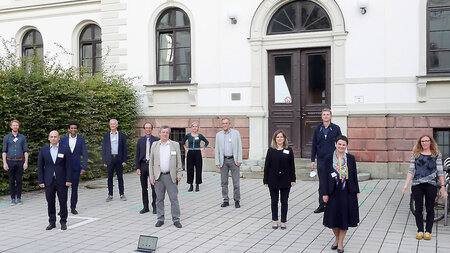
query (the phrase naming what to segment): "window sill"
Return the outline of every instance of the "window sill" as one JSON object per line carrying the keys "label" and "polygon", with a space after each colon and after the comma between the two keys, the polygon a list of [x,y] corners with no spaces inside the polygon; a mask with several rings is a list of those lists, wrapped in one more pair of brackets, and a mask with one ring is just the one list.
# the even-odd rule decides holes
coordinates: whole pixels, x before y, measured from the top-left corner
{"label": "window sill", "polygon": [[164,84],[144,85],[147,94],[148,106],[151,107],[155,106],[154,97],[155,93],[161,93],[174,92],[185,93],[187,96],[188,104],[191,106],[196,106],[197,104],[197,89],[198,85],[197,83],[187,84],[176,84],[170,83],[172,84]]}
{"label": "window sill", "polygon": [[421,76],[417,76],[417,100],[419,103],[423,103],[427,102],[428,99],[427,94],[427,85],[441,83],[450,83],[450,74],[427,74],[429,75]]}

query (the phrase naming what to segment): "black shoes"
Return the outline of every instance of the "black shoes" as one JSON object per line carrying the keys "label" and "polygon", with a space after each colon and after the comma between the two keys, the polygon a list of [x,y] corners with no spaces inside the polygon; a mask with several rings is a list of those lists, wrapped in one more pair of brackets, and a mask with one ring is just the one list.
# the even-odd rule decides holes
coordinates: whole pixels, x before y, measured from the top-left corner
{"label": "black shoes", "polygon": [[199,190],[199,185],[197,183],[195,190],[197,193]]}
{"label": "black shoes", "polygon": [[337,249],[337,252],[340,253],[344,253],[344,249]]}
{"label": "black shoes", "polygon": [[180,228],[182,228],[182,226],[180,222],[178,221],[176,221],[173,223],[175,227]]}
{"label": "black shoes", "polygon": [[56,225],[54,224],[49,224],[46,228],[46,230],[50,230],[56,227]]}
{"label": "black shoes", "polygon": [[156,222],[155,227],[160,227],[165,223],[162,221],[157,221],[157,224]]}
{"label": "black shoes", "polygon": [[221,205],[221,207],[225,207],[229,206],[229,202],[224,201]]}
{"label": "black shoes", "polygon": [[61,226],[61,230],[67,230],[67,225],[64,223],[62,223]]}
{"label": "black shoes", "polygon": [[152,211],[153,214],[156,214],[157,213],[156,208],[153,208]]}
{"label": "black shoes", "polygon": [[319,206],[315,211],[314,209],[314,213],[320,213],[324,212],[325,208],[325,206],[323,205],[319,205]]}
{"label": "black shoes", "polygon": [[75,215],[79,214],[78,213],[76,209],[71,209],[71,213]]}
{"label": "black shoes", "polygon": [[235,208],[240,208],[240,202],[239,201],[235,201]]}
{"label": "black shoes", "polygon": [[188,190],[188,192],[192,192],[193,190],[193,186],[191,183],[190,186]]}
{"label": "black shoes", "polygon": [[149,212],[149,209],[147,208],[143,208],[142,211],[141,209],[139,213],[142,214]]}
{"label": "black shoes", "polygon": [[332,245],[331,248],[332,250],[336,250],[338,247],[337,243],[336,245]]}

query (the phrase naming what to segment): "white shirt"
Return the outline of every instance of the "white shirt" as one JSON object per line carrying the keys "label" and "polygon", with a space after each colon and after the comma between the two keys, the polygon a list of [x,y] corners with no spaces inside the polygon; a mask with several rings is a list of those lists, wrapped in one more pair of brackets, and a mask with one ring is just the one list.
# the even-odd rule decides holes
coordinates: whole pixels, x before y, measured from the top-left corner
{"label": "white shirt", "polygon": [[170,145],[170,141],[167,141],[165,145],[160,141],[161,145],[160,146],[160,166],[161,172],[166,173],[170,171],[170,162],[171,154]]}
{"label": "white shirt", "polygon": [[76,145],[77,137],[76,135],[73,139],[70,134],[69,136],[69,146],[72,153],[74,152],[74,149]]}

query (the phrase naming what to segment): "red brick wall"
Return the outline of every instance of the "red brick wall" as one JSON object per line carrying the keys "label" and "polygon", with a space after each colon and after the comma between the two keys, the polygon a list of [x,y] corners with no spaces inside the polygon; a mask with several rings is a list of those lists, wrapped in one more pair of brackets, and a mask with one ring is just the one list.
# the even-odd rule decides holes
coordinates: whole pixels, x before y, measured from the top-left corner
{"label": "red brick wall", "polygon": [[[199,123],[199,132],[207,138],[210,143],[208,147],[203,153],[203,157],[208,158],[214,158],[214,154],[215,138],[216,133],[222,130],[221,125],[221,118],[213,117],[215,118],[143,118],[139,119],[137,123],[137,127],[136,136],[140,137],[144,135],[144,132],[142,128],[143,124],[148,121],[154,125],[153,135],[158,136],[159,127],[163,125],[167,125],[172,128],[186,128],[186,133],[190,133],[190,124],[194,121]],[[243,149],[243,159],[248,159],[249,149],[249,118],[230,118],[232,128],[239,131],[241,136]]]}
{"label": "red brick wall", "polygon": [[447,128],[450,124],[450,117],[438,117],[425,116],[415,117],[411,116],[379,117],[348,117],[348,124],[349,152],[355,155],[357,161],[366,162],[409,162],[413,146],[418,137],[424,134],[433,135],[433,128]]}

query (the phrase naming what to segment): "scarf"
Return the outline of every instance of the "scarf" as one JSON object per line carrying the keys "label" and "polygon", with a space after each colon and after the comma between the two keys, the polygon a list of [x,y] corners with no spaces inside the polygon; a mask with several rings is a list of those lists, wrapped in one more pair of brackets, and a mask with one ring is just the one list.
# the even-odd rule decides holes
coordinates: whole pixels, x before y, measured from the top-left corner
{"label": "scarf", "polygon": [[342,158],[339,158],[337,154],[337,151],[334,151],[333,156],[333,168],[336,173],[337,173],[338,179],[340,179],[335,182],[338,185],[339,180],[342,182],[342,189],[346,188],[345,187],[345,184],[348,177],[347,157],[345,152]]}

